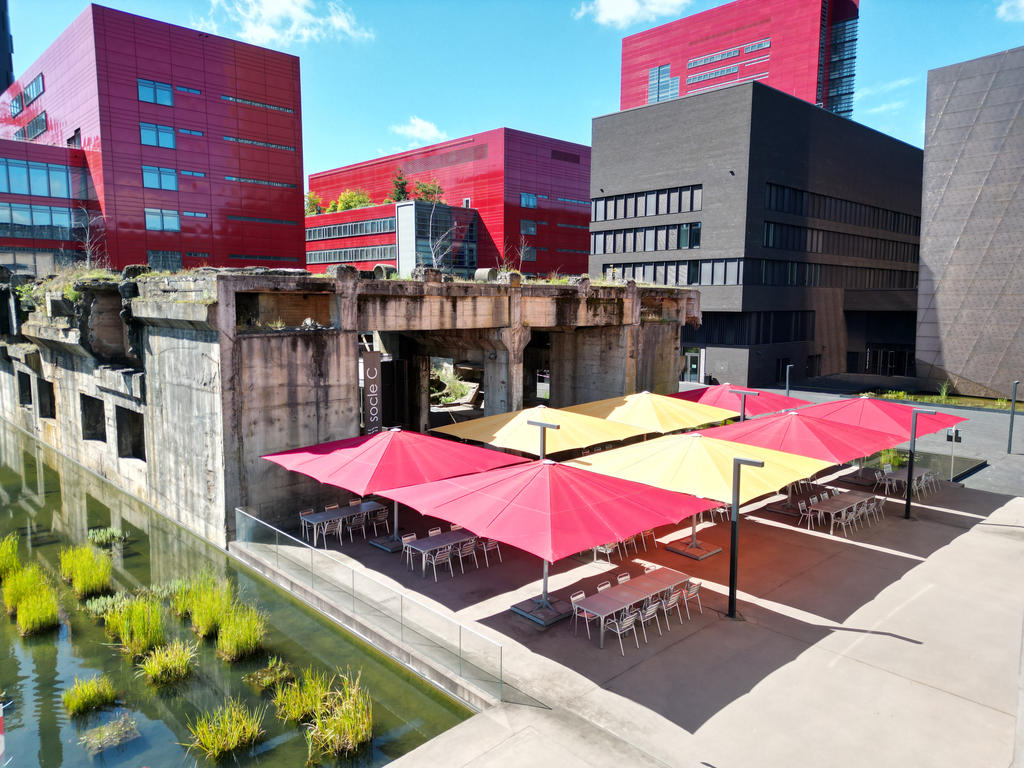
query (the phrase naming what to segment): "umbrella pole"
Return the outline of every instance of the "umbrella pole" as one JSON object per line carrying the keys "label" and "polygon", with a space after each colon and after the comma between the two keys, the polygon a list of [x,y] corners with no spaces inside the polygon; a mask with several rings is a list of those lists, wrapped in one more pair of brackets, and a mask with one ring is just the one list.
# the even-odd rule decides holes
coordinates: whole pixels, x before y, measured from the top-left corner
{"label": "umbrella pole", "polygon": [[549,565],[547,560],[543,560],[543,571],[542,594],[536,601],[538,607],[553,609],[548,598],[548,577]]}
{"label": "umbrella pole", "polygon": [[393,500],[393,524],[392,531],[393,535],[392,537],[394,541],[399,541],[398,528],[398,502]]}
{"label": "umbrella pole", "polygon": [[697,535],[697,519],[698,515],[693,515],[691,519],[692,519],[692,526],[691,545],[690,543],[691,548],[698,548]]}

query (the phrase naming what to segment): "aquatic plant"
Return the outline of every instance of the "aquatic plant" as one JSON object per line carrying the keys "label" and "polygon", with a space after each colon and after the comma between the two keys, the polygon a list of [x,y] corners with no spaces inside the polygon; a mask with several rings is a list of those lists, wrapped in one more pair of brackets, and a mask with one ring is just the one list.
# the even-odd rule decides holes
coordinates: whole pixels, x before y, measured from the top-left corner
{"label": "aquatic plant", "polygon": [[96,528],[88,530],[88,537],[90,542],[97,547],[109,547],[116,543],[122,543],[128,541],[128,535],[119,528],[115,527],[105,527],[103,528]]}
{"label": "aquatic plant", "polygon": [[117,746],[140,736],[136,721],[125,712],[109,722],[87,731],[79,738],[79,745],[87,750],[91,757],[110,747]]}
{"label": "aquatic plant", "polygon": [[296,722],[310,722],[322,705],[323,701],[331,689],[332,680],[324,672],[316,671],[310,667],[302,671],[301,676],[293,682],[278,686],[272,700],[276,710],[276,715],[279,719]]}
{"label": "aquatic plant", "polygon": [[19,601],[17,609],[17,626],[20,635],[27,636],[51,629],[59,625],[58,601],[55,590],[47,583],[38,587]]}
{"label": "aquatic plant", "polygon": [[139,597],[109,611],[105,617],[106,630],[109,635],[120,643],[125,653],[133,657],[140,656],[164,643],[164,631],[162,607],[160,601],[151,597]]}
{"label": "aquatic plant", "polygon": [[265,705],[250,711],[240,700],[229,698],[222,707],[200,716],[193,722],[185,722],[192,737],[192,741],[184,745],[190,750],[194,749],[203,753],[207,758],[215,761],[235,749],[257,743],[264,735],[262,724],[266,711]]}
{"label": "aquatic plant", "polygon": [[222,617],[217,637],[217,654],[226,660],[233,661],[251,655],[262,647],[263,638],[266,632],[266,618],[262,613],[248,605],[237,603]]}
{"label": "aquatic plant", "polygon": [[353,752],[372,738],[372,701],[368,692],[361,688],[359,673],[353,679],[349,673],[335,677],[339,687],[330,691],[321,702],[321,706],[316,711],[309,729],[312,742],[319,750],[330,755],[340,756]]}
{"label": "aquatic plant", "polygon": [[265,667],[243,675],[243,680],[262,691],[270,687],[279,686],[294,679],[294,674],[290,666],[280,658],[276,656],[272,656]]}
{"label": "aquatic plant", "polygon": [[184,618],[190,616],[197,595],[216,588],[216,579],[210,571],[205,570],[191,578],[173,582],[173,590],[170,596],[170,606],[177,616]]}
{"label": "aquatic plant", "polygon": [[113,703],[116,698],[116,692],[110,678],[105,675],[101,675],[87,680],[82,680],[76,677],[73,686],[62,693],[63,704],[70,715],[75,716],[83,715],[96,709]]}
{"label": "aquatic plant", "polygon": [[191,598],[190,612],[193,629],[198,636],[205,638],[217,633],[219,627],[222,621],[231,611],[234,601],[234,595],[230,583],[226,581],[217,583],[205,582],[193,591]]}
{"label": "aquatic plant", "polygon": [[70,583],[75,594],[80,600],[98,594],[110,591],[112,564],[109,556],[101,553],[87,545],[76,547],[66,547],[61,549],[59,556],[61,578]]}
{"label": "aquatic plant", "polygon": [[37,564],[33,564],[7,575],[3,585],[3,598],[8,614],[15,615],[20,602],[29,595],[49,587],[48,579]]}
{"label": "aquatic plant", "polygon": [[94,619],[102,619],[113,609],[122,607],[135,598],[131,593],[122,591],[112,594],[103,595],[91,598],[83,602],[82,606],[88,615]]}
{"label": "aquatic plant", "polygon": [[903,466],[906,462],[906,458],[898,449],[892,448],[886,448],[881,451],[879,461],[880,465],[888,464],[895,469]]}
{"label": "aquatic plant", "polygon": [[140,672],[152,685],[165,685],[178,682],[186,678],[192,673],[195,659],[197,654],[197,645],[186,643],[180,640],[175,640],[169,644],[155,648],[142,659],[138,665]]}
{"label": "aquatic plant", "polygon": [[22,566],[18,556],[18,533],[11,533],[0,540],[0,583],[2,583],[10,573],[20,570]]}

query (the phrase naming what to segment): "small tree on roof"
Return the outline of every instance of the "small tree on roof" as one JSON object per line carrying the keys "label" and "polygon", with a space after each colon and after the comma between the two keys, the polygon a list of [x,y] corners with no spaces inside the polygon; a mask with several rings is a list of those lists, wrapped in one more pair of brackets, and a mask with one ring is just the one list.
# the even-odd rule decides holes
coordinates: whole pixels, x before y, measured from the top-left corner
{"label": "small tree on roof", "polygon": [[401,167],[397,167],[392,178],[392,190],[390,195],[386,198],[385,202],[399,202],[409,199],[408,188],[408,180],[405,176]]}
{"label": "small tree on roof", "polygon": [[428,202],[439,203],[444,203],[443,194],[443,190],[435,178],[428,182],[415,181],[415,194],[418,199]]}
{"label": "small tree on roof", "polygon": [[313,191],[309,191],[305,196],[305,215],[317,215],[323,212],[322,200],[318,194]]}

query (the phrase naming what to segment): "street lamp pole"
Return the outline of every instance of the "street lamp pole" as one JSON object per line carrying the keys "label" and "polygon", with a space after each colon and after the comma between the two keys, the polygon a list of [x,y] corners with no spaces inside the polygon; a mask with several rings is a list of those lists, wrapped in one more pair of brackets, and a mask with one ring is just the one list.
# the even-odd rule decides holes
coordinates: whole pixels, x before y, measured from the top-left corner
{"label": "street lamp pole", "polygon": [[761,393],[742,390],[735,390],[731,389],[728,391],[732,394],[738,394],[741,399],[740,421],[745,421],[745,401],[747,396],[756,397]]}
{"label": "street lamp pole", "polygon": [[912,420],[910,440],[909,456],[905,486],[906,490],[904,518],[910,520],[911,499],[916,439],[916,432],[917,418],[919,414],[928,415],[935,415],[936,411],[931,409],[913,409],[912,414]]}
{"label": "street lamp pole", "polygon": [[747,459],[736,457],[733,461],[733,477],[731,523],[730,581],[729,588],[728,617],[736,618],[737,571],[738,567],[738,525],[740,477],[741,466],[764,467],[764,461]]}
{"label": "street lamp pole", "polygon": [[1009,423],[1009,432],[1008,439],[1007,454],[1010,454],[1012,449],[1013,430],[1015,411],[1015,406],[1017,398],[1017,389],[1020,382],[1019,380],[1013,381]]}
{"label": "street lamp pole", "polygon": [[794,366],[794,364],[786,364],[786,398],[790,397],[790,371]]}

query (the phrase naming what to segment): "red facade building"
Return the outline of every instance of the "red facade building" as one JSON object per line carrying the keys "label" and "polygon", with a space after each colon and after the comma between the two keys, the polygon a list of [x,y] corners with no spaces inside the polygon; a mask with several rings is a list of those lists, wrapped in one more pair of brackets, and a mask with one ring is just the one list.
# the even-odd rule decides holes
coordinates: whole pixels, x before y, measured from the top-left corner
{"label": "red facade building", "polygon": [[853,84],[856,50],[859,0],[739,0],[623,38],[620,103],[623,110],[691,94],[756,80],[845,117],[852,116]]}
{"label": "red facade building", "polygon": [[[476,233],[463,231],[471,222],[455,220],[454,229],[460,238],[475,234],[476,264],[465,263],[464,268],[509,266],[529,274],[586,273],[589,250],[590,177],[590,147],[503,128],[311,175],[308,185],[326,204],[348,189],[363,189],[378,204],[392,193],[392,177],[400,168],[409,180],[409,193],[414,193],[415,182],[438,181],[447,205],[476,210]],[[365,252],[354,250],[377,242],[361,234],[335,238],[328,244],[310,237],[310,230],[329,222],[366,217],[381,218],[372,208],[353,212],[307,217],[307,252],[334,250],[336,262],[365,262]],[[373,263],[388,263],[384,258]],[[430,226],[439,229],[436,220]]]}
{"label": "red facade building", "polygon": [[88,174],[89,193],[104,220],[106,258],[112,268],[144,262],[162,270],[198,266],[304,266],[302,189],[303,185],[299,62],[296,57],[91,4],[0,98],[0,138],[81,151]]}

